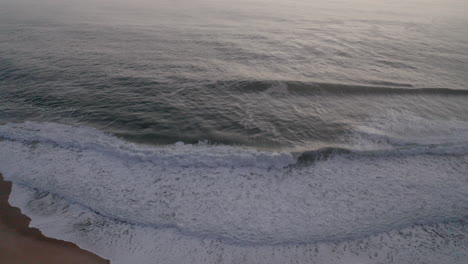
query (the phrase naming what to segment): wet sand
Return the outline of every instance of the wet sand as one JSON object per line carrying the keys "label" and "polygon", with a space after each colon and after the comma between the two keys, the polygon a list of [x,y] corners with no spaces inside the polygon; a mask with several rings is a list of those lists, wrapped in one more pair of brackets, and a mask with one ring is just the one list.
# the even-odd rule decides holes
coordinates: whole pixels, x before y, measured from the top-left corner
{"label": "wet sand", "polygon": [[8,202],[8,198],[11,191],[11,182],[5,181],[0,173],[0,264],[23,264],[28,263],[59,264],[79,264],[108,263],[110,262],[90,252],[83,250],[73,243],[46,237],[37,229],[29,227],[30,219],[17,208],[10,206]]}

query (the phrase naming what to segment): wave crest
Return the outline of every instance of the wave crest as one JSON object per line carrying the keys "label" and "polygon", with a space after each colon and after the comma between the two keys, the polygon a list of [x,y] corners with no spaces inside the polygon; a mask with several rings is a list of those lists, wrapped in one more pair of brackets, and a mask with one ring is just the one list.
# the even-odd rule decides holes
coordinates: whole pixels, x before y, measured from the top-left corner
{"label": "wave crest", "polygon": [[127,143],[119,139],[90,128],[53,124],[24,123],[0,126],[0,169],[6,178],[16,183],[46,191],[87,207],[105,216],[127,222],[156,228],[173,227],[186,234],[219,238],[235,243],[254,244],[306,243],[315,241],[345,239],[381,232],[418,223],[427,223],[464,219],[468,214],[466,188],[467,158],[465,154],[438,156],[422,154],[414,155],[357,155],[349,152],[336,154],[320,160],[311,166],[285,166],[294,162],[291,154],[262,152],[234,147],[178,144],[170,147],[145,147]]}

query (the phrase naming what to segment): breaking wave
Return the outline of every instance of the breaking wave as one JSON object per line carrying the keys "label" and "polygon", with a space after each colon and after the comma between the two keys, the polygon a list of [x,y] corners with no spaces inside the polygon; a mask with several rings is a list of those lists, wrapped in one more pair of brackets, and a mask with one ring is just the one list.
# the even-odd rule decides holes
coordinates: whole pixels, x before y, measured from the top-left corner
{"label": "breaking wave", "polygon": [[468,215],[466,190],[467,146],[431,146],[410,152],[406,150],[393,151],[390,156],[386,151],[358,153],[350,151],[323,150],[302,154],[298,160],[319,159],[313,166],[295,166],[296,161],[291,153],[270,153],[236,147],[180,144],[163,147],[136,146],[91,128],[48,123],[28,123],[3,125],[0,132],[3,139],[0,143],[0,168],[7,178],[14,182],[58,195],[72,202],[78,203],[106,216],[127,222],[157,227],[173,227],[187,234],[225,239],[233,243],[260,244],[305,243],[317,241],[344,239],[382,232],[418,223],[428,223],[461,219]]}
{"label": "breaking wave", "polygon": [[[282,255],[293,259],[290,245],[297,245],[296,249],[312,250],[309,245],[315,245],[315,251],[327,244],[328,255],[335,251],[328,243],[345,243],[343,247],[360,247],[358,242],[338,242],[364,239],[381,239],[377,243],[394,244],[402,238],[400,233],[395,233],[388,241],[379,234],[402,230],[417,233],[419,238],[444,233],[447,237],[431,242],[444,244],[449,252],[464,252],[458,248],[464,243],[453,245],[449,236],[463,236],[464,221],[468,215],[468,202],[466,174],[468,164],[466,144],[453,144],[405,146],[401,149],[358,151],[349,149],[327,148],[299,154],[265,152],[238,147],[202,144],[190,145],[180,143],[168,146],[143,146],[132,144],[92,128],[49,123],[28,123],[0,125],[0,171],[15,184],[10,201],[33,218],[33,223],[48,235],[73,241],[118,263],[131,263],[140,257],[144,258],[138,263],[151,263],[151,258],[165,256],[160,263],[174,263],[175,254],[170,254],[166,245],[193,250],[199,247],[215,251],[222,247],[233,251],[231,257],[237,254],[257,256],[267,249],[289,251]],[[207,254],[191,253],[193,263],[206,263]],[[268,256],[263,263],[282,263],[277,257]],[[405,261],[412,258],[392,251],[392,258],[398,256]],[[368,247],[363,254],[373,257]],[[453,261],[464,258],[457,255]],[[224,263],[236,263],[232,259]]]}

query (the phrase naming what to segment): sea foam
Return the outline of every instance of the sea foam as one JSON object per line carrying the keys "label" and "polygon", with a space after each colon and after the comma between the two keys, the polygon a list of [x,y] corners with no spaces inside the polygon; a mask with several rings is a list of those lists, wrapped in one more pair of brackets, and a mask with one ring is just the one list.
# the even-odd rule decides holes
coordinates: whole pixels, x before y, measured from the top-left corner
{"label": "sea foam", "polygon": [[[294,166],[295,161],[291,154],[262,152],[238,147],[178,144],[165,147],[138,146],[91,128],[48,123],[42,124],[29,122],[21,124],[8,124],[0,127],[0,170],[7,180],[15,182],[12,202],[38,219],[56,219],[69,219],[63,224],[77,221],[69,233],[92,229],[91,238],[71,237],[91,249],[113,257],[117,253],[104,249],[108,243],[125,243],[116,238],[119,232],[109,231],[107,225],[118,226],[126,230],[122,238],[133,232],[151,233],[159,243],[171,243],[178,239],[190,241],[217,241],[225,247],[270,248],[358,239],[420,224],[433,224],[465,220],[468,214],[467,177],[468,159],[466,154],[461,153],[438,155],[420,153],[416,155],[335,155],[306,166]],[[61,225],[55,222],[55,227],[41,225],[45,230],[63,230]],[[107,242],[96,247],[104,236]],[[177,263],[168,260],[159,263]]]}

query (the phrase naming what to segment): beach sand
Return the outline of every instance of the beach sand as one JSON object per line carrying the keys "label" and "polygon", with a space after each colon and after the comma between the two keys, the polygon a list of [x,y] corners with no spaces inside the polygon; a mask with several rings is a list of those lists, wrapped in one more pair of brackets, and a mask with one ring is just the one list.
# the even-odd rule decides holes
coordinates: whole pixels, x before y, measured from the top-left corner
{"label": "beach sand", "polygon": [[19,209],[9,205],[8,198],[11,191],[11,182],[4,181],[0,173],[0,264],[21,264],[32,263],[51,264],[60,263],[75,264],[109,263],[109,262],[90,252],[83,250],[73,243],[45,237],[38,229],[29,227],[30,220],[27,216],[23,215]]}

